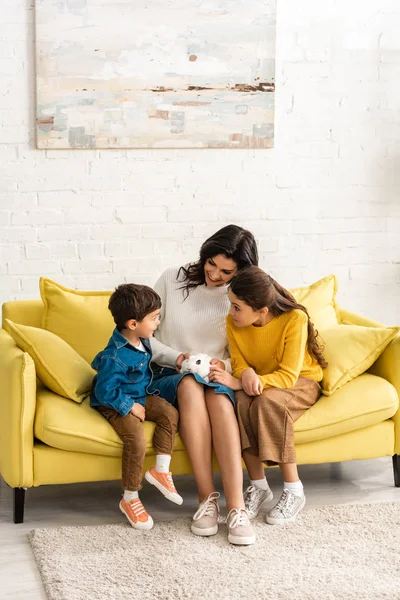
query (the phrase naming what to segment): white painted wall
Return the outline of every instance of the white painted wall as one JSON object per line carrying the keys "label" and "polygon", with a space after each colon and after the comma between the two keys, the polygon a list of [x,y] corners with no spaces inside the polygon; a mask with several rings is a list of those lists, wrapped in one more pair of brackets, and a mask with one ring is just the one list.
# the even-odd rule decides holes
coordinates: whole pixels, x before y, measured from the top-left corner
{"label": "white painted wall", "polygon": [[400,5],[397,0],[278,0],[276,146],[275,150],[39,151],[34,148],[34,22],[33,0],[0,0],[0,300],[38,298],[38,277],[43,274],[73,288],[109,289],[123,280],[153,283],[165,266],[195,259],[202,240],[225,224],[234,222],[253,230],[259,243],[262,266],[288,288],[311,282],[334,271],[339,276],[339,301],[346,307],[391,324],[400,322]]}

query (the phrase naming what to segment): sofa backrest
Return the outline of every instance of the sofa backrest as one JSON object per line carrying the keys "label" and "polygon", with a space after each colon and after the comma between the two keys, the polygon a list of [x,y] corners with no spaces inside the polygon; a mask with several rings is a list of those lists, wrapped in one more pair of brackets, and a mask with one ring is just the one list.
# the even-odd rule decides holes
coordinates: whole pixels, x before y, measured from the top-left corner
{"label": "sofa backrest", "polygon": [[22,301],[15,301],[5,302],[2,306],[2,323],[4,327],[4,319],[9,319],[16,323],[37,327],[42,327],[42,322],[44,310],[43,302],[40,300],[24,300]]}

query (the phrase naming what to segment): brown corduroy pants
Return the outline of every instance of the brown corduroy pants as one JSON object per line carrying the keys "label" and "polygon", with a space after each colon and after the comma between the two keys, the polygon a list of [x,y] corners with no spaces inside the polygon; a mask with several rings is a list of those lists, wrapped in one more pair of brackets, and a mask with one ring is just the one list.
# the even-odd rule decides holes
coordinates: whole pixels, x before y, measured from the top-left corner
{"label": "brown corduroy pants", "polygon": [[[130,413],[126,416],[122,416],[115,410],[102,406],[96,408],[108,421],[120,437],[123,443],[122,466],[122,486],[124,490],[137,491],[141,488],[142,474],[146,448],[146,440],[142,423],[137,417]],[[170,455],[172,454],[179,417],[178,411],[168,402],[158,396],[147,396],[145,409],[147,421],[152,421],[156,423],[152,443],[156,453]]]}
{"label": "brown corduroy pants", "polygon": [[317,402],[321,392],[320,385],[311,379],[300,377],[294,387],[289,389],[273,388],[266,388],[260,396],[250,397],[242,390],[235,393],[236,408],[241,440],[242,451],[247,451],[269,465],[285,463],[295,463],[296,459],[294,443],[294,434],[293,423],[309,408]]}

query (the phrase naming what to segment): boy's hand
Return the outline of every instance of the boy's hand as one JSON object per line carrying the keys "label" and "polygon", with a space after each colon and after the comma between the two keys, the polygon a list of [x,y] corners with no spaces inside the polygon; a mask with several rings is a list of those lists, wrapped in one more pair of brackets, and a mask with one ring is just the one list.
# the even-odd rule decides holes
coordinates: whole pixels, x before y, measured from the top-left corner
{"label": "boy's hand", "polygon": [[182,363],[184,360],[189,358],[191,354],[187,353],[180,353],[176,361],[176,371],[179,372],[180,372]]}
{"label": "boy's hand", "polygon": [[259,378],[253,369],[245,369],[242,373],[241,378],[244,391],[250,396],[256,396],[261,394],[263,390],[263,386]]}
{"label": "boy's hand", "polygon": [[134,404],[130,412],[139,419],[142,423],[145,419],[145,410],[144,406],[138,403],[134,403]]}
{"label": "boy's hand", "polygon": [[234,377],[225,371],[217,367],[215,367],[210,371],[209,378],[210,382],[219,383],[225,385],[235,391],[242,389],[242,384],[241,380]]}
{"label": "boy's hand", "polygon": [[212,358],[210,362],[211,367],[210,371],[210,373],[214,366],[222,370],[226,370],[225,365],[221,360],[214,358]]}

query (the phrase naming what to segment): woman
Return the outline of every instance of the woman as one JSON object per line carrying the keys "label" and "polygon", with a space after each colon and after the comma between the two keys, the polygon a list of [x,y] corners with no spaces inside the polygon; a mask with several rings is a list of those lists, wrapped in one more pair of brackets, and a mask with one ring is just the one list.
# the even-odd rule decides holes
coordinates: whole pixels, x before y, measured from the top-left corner
{"label": "woman", "polygon": [[234,410],[234,394],[228,386],[215,383],[207,383],[200,376],[179,373],[182,361],[191,354],[206,353],[212,357],[212,368],[224,369],[230,374],[231,370],[226,333],[225,321],[229,308],[227,292],[229,282],[239,270],[259,263],[255,239],[251,233],[236,225],[229,225],[218,231],[202,244],[198,261],[182,267],[169,269],[164,272],[154,286],[162,301],[161,323],[152,341],[153,360],[156,364],[151,392],[159,394],[178,408],[180,415],[180,433],[191,462],[199,494],[199,507],[194,516],[191,529],[194,534],[204,536],[215,535],[218,530],[218,494],[214,489],[212,463],[213,448],[219,464],[228,512],[228,539],[231,543],[241,545],[254,543],[255,535],[244,507],[242,491],[243,479],[239,431]]}

